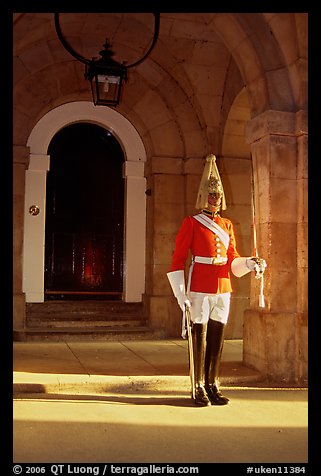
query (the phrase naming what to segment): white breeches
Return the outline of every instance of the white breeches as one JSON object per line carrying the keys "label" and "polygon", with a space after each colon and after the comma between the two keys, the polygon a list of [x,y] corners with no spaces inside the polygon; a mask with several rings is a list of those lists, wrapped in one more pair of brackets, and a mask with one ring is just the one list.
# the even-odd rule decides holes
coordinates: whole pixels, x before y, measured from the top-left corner
{"label": "white breeches", "polygon": [[230,305],[230,299],[231,293],[214,294],[210,295],[203,293],[193,292],[189,292],[188,297],[191,303],[190,313],[192,322],[196,323],[205,324],[210,319],[226,324],[228,320]]}

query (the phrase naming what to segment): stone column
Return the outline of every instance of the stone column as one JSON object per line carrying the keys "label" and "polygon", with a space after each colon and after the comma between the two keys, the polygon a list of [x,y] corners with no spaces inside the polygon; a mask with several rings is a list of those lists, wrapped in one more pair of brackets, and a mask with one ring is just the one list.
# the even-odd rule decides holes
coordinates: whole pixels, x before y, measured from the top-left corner
{"label": "stone column", "polygon": [[[24,229],[23,258],[23,289],[26,294],[26,302],[44,302],[44,279],[45,257],[45,226],[46,204],[46,177],[49,169],[50,157],[44,154],[30,154],[29,168],[26,172],[25,187]],[[34,214],[30,213],[30,207],[38,206],[38,213]]]}
{"label": "stone column", "polygon": [[252,274],[250,309],[244,312],[244,364],[257,369],[270,381],[287,382],[303,382],[307,377],[307,301],[306,280],[307,260],[306,251],[307,215],[305,206],[306,202],[307,162],[307,118],[305,112],[291,113],[269,110],[252,120],[247,126],[247,139],[251,146],[254,173],[256,218],[259,255],[265,258],[268,266],[265,275],[265,308],[258,308],[259,283]]}
{"label": "stone column", "polygon": [[28,167],[29,161],[29,147],[21,146],[17,145],[13,147],[13,327],[14,331],[23,329],[25,326],[25,295],[22,290],[22,275],[23,245],[24,213],[25,181],[25,172]]}
{"label": "stone column", "polygon": [[145,207],[146,197],[145,193],[146,187],[146,180],[144,176],[144,163],[136,161],[126,161],[124,164],[124,176],[126,180],[126,202],[125,225],[126,234],[125,251],[125,259],[124,298],[125,302],[141,302],[145,287],[145,222],[146,218],[145,211]]}

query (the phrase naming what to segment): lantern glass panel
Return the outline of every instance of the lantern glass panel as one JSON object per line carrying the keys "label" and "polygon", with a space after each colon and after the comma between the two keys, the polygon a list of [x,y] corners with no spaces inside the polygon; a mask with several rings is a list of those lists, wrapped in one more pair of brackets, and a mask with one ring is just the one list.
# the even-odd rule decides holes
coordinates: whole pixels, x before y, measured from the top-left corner
{"label": "lantern glass panel", "polygon": [[122,78],[116,76],[101,74],[96,74],[93,78],[91,82],[93,98],[95,105],[117,105],[119,102],[121,85],[122,83]]}

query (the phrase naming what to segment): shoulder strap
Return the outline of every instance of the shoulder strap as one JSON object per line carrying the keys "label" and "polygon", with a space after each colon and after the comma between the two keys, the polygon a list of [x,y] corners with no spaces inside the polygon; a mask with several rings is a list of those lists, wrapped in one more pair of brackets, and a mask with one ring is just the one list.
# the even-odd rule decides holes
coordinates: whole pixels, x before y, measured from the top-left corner
{"label": "shoulder strap", "polygon": [[206,227],[220,238],[224,245],[226,249],[228,248],[229,244],[229,237],[228,233],[212,220],[205,215],[201,213],[200,214],[194,215],[193,218]]}

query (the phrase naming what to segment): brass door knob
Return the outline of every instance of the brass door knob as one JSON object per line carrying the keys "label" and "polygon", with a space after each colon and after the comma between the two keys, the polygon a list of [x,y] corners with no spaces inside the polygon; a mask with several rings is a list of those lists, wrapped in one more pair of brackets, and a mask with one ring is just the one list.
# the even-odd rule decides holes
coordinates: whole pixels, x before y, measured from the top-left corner
{"label": "brass door knob", "polygon": [[29,213],[33,216],[35,216],[39,214],[40,213],[40,209],[37,205],[33,205],[29,207]]}

